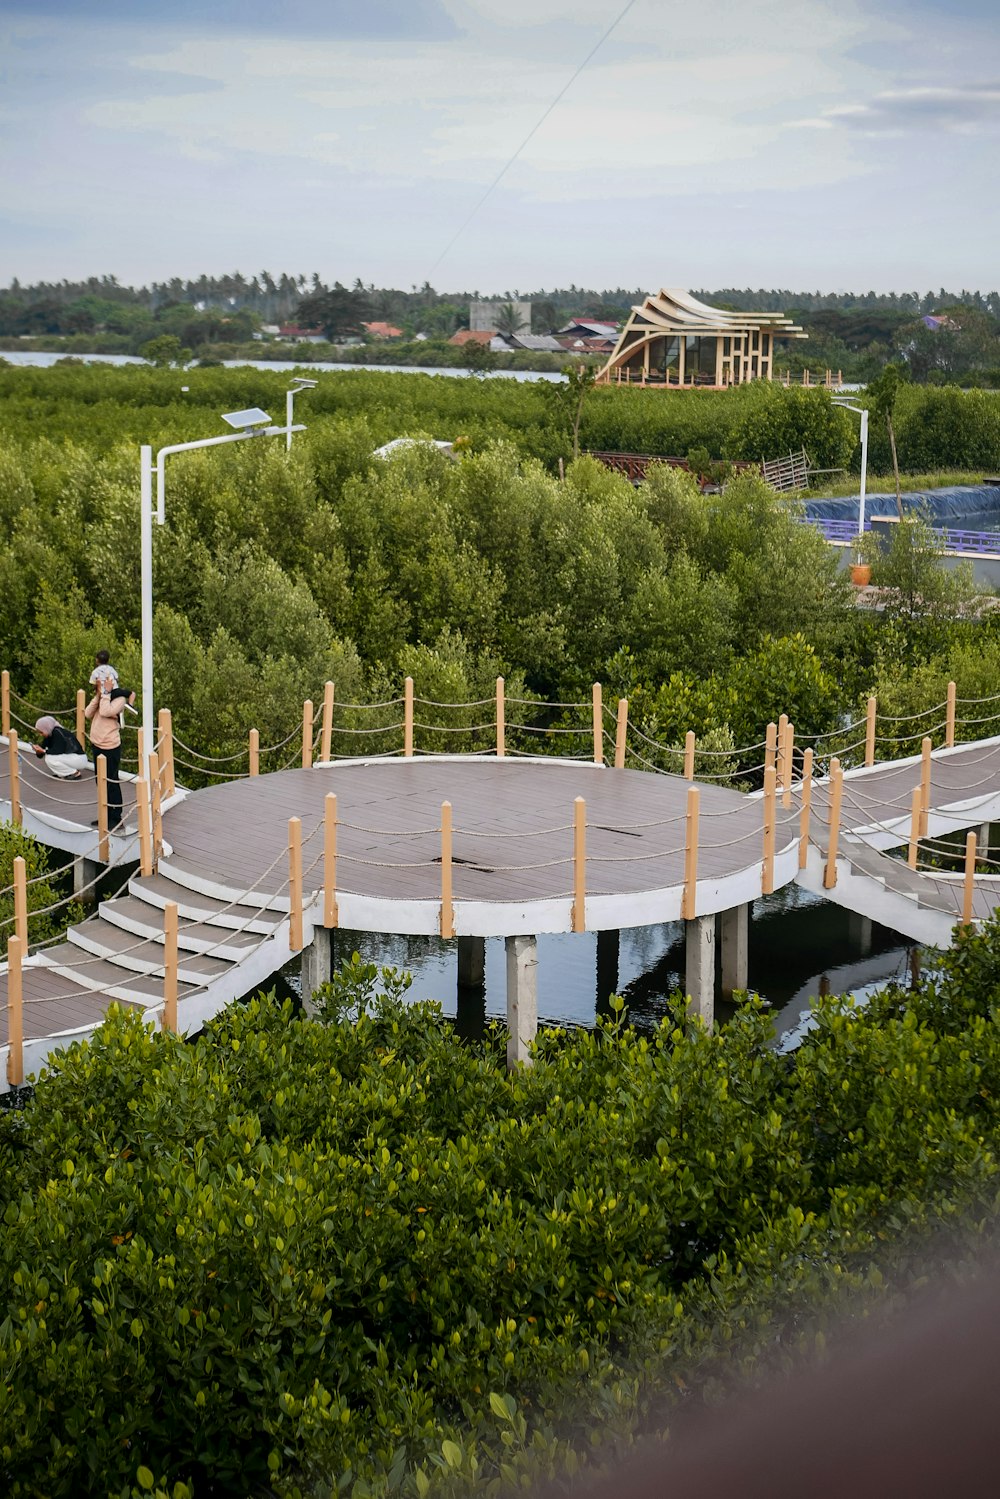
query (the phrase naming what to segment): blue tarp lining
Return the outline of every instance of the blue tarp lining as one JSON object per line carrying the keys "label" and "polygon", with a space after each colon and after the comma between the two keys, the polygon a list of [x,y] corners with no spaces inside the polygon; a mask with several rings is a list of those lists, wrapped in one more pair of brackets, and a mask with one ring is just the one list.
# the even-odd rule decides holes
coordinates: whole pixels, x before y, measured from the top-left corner
{"label": "blue tarp lining", "polygon": [[[904,514],[913,511],[923,514],[932,525],[951,525],[965,529],[993,530],[1000,527],[1000,486],[977,485],[947,487],[929,491],[904,492],[902,498]],[[804,502],[806,514],[815,519],[849,519],[857,516],[859,498],[855,496],[808,499]],[[869,493],[866,498],[866,513],[868,517],[896,516],[897,512],[895,492],[887,493]]]}

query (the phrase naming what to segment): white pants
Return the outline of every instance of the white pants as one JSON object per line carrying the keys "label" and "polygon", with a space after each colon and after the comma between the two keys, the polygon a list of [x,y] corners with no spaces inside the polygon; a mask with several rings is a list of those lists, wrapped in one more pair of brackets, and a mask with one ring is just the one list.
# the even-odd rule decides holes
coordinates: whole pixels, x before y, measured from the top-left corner
{"label": "white pants", "polygon": [[58,778],[66,778],[74,775],[79,771],[85,771],[91,768],[88,758],[85,754],[71,753],[64,754],[45,754],[42,758],[47,769]]}

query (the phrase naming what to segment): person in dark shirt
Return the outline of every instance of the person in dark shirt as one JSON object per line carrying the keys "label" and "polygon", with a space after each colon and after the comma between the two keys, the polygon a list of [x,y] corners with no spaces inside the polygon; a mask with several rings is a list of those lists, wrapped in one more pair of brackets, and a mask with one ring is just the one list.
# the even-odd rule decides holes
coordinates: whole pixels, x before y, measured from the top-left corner
{"label": "person in dark shirt", "polygon": [[76,736],[57,722],[52,716],[46,715],[36,720],[35,729],[42,737],[41,743],[32,746],[37,756],[44,759],[46,767],[51,773],[60,778],[80,779],[84,770],[89,768],[89,761]]}

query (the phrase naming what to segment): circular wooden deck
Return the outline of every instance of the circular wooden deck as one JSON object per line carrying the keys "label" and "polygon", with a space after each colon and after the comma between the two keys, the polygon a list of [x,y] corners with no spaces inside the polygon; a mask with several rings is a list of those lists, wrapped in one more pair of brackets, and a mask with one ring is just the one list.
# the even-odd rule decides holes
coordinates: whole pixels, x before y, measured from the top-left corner
{"label": "circular wooden deck", "polygon": [[[167,812],[164,827],[170,867],[198,877],[206,893],[256,898],[285,889],[288,819],[301,818],[306,893],[322,888],[323,804],[328,791],[337,793],[337,889],[341,925],[367,930],[420,933],[437,931],[441,896],[441,808],[445,799],[452,804],[454,929],[463,936],[570,930],[573,889],[573,818],[575,798],[585,798],[587,928],[596,930],[678,919],[685,876],[685,817],[689,784],[680,778],[551,759],[425,758],[359,762],[278,773],[204,789]],[[728,790],[701,785],[697,914],[728,908],[760,894],[763,835],[761,800]],[[779,814],[777,849],[794,849],[796,813]]]}

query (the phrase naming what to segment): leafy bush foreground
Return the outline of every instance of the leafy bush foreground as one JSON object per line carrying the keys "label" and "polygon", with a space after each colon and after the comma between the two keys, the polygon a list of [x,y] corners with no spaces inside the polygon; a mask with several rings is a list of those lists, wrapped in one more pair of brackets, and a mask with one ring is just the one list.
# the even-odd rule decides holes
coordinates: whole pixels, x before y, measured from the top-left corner
{"label": "leafy bush foreground", "polygon": [[908,1278],[942,1223],[961,1236],[996,1214],[1000,1036],[993,1007],[1000,977],[1000,926],[961,942],[919,991],[890,991],[862,1013],[843,1000],[822,1003],[817,1029],[792,1059],[770,1050],[766,1015],[753,1000],[721,1034],[685,1028],[679,1008],[650,1039],[615,1023],[596,1033],[544,1034],[533,1068],[507,1076],[499,1037],[477,1049],[459,1043],[434,1006],[387,1001],[357,1018],[301,1019],[269,997],[229,1010],[190,1044],[147,1031],[115,1010],[92,1043],[67,1051],[21,1109],[0,1114],[0,1488],[11,1496],[89,1494],[424,1493],[477,1480],[502,1487],[541,1472],[573,1472],[576,1450],[636,1431],[667,1394],[701,1400],[725,1379],[816,1338],[849,1287],[861,1311]]}

